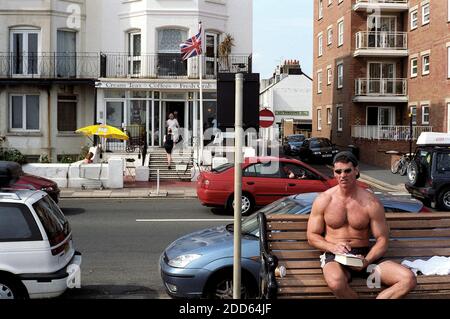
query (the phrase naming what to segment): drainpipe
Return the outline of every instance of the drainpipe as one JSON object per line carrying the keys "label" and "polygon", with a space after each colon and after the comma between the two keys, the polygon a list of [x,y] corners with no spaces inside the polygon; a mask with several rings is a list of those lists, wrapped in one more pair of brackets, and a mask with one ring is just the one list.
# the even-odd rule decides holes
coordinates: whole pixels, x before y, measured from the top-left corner
{"label": "drainpipe", "polygon": [[51,133],[52,135],[51,126],[51,99],[50,84],[47,88],[47,97],[48,101],[47,106],[47,128],[48,132],[47,137],[47,143],[48,147],[47,148],[48,156],[49,160],[52,160],[52,154]]}

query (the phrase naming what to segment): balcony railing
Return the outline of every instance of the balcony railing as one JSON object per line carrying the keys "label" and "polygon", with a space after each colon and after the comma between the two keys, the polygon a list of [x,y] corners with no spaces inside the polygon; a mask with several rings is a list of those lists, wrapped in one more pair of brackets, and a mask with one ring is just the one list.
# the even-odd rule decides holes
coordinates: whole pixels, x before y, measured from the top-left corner
{"label": "balcony railing", "polygon": [[356,0],[354,7],[354,10],[377,9],[386,10],[395,12],[396,11],[404,11],[408,10],[408,6],[409,0]]}
{"label": "balcony railing", "polygon": [[[410,135],[410,126],[390,126],[378,125],[376,126],[352,126],[352,137],[355,138],[375,140],[384,140],[405,141],[409,141]],[[421,133],[426,132],[432,132],[433,130],[432,126],[413,126],[412,136],[413,140],[417,140]]]}
{"label": "balcony railing", "polygon": [[0,53],[0,78],[30,78],[47,79],[51,78],[68,79],[94,79],[99,77],[100,73],[100,55],[96,53],[31,53],[24,52],[19,54],[11,53]]}
{"label": "balcony railing", "polygon": [[[199,78],[200,71],[198,59],[194,58],[184,61],[181,59],[181,55],[177,53],[145,54],[138,56],[131,56],[121,53],[103,53],[101,59],[101,77],[110,78]],[[252,61],[251,56],[245,55],[231,55],[227,57],[210,58],[205,57],[203,63],[203,72],[204,78],[208,78],[215,79],[218,73],[252,72]]]}
{"label": "balcony railing", "polygon": [[386,3],[399,4],[407,4],[409,0],[356,0],[356,3],[371,3],[378,4],[376,3],[382,4]]}
{"label": "balcony railing", "polygon": [[355,79],[355,96],[396,96],[405,97],[407,94],[407,79],[385,79],[365,78]]}
{"label": "balcony railing", "polygon": [[370,50],[370,49],[389,50],[408,50],[407,37],[407,32],[387,32],[381,31],[379,32],[358,32],[356,35],[356,49],[359,50],[365,49]]}

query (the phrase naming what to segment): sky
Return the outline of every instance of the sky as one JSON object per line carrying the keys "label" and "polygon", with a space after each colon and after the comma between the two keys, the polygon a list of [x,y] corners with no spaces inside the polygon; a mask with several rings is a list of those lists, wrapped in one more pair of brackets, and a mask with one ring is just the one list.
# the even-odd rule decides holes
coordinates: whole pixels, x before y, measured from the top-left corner
{"label": "sky", "polygon": [[299,60],[304,72],[310,76],[312,75],[313,51],[313,1],[309,0],[254,0],[253,5],[253,62],[254,60],[253,72],[260,73],[261,79],[270,78],[277,65],[286,60]]}

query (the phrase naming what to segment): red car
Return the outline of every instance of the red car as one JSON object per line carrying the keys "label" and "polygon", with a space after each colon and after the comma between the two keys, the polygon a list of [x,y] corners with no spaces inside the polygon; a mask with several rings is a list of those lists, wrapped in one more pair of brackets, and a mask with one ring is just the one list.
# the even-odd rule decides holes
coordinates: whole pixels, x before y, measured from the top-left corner
{"label": "red car", "polygon": [[[314,192],[322,192],[332,187],[338,185],[336,179],[328,177],[303,162],[294,159],[270,157],[260,157],[256,158],[247,158],[242,166],[243,171],[242,192],[242,211],[245,216],[251,213],[256,206],[263,206],[271,203],[283,197],[296,194]],[[214,207],[224,207],[231,211],[233,206],[234,196],[233,192],[234,184],[234,164],[229,163],[217,168],[211,172],[202,172],[197,183],[197,195],[203,206]],[[367,184],[358,181],[359,186],[369,188]]]}
{"label": "red car", "polygon": [[60,190],[57,183],[48,179],[41,177],[25,173],[23,171],[19,164],[12,162],[0,161],[0,177],[4,176],[6,180],[6,174],[14,175],[17,180],[13,183],[8,185],[8,189],[34,189],[43,191],[49,194],[50,197],[57,203],[59,202]]}

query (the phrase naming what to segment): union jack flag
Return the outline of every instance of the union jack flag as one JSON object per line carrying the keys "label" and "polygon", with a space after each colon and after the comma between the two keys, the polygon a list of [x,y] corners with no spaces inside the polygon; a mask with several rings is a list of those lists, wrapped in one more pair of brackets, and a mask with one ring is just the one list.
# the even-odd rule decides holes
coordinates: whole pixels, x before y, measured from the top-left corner
{"label": "union jack flag", "polygon": [[196,56],[202,54],[202,39],[201,41],[202,33],[202,27],[200,23],[198,35],[197,34],[184,42],[184,43],[180,44],[181,54],[183,55],[182,57],[183,61],[188,59]]}

